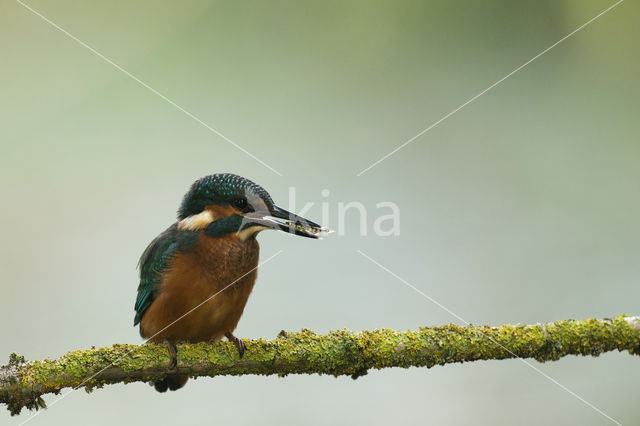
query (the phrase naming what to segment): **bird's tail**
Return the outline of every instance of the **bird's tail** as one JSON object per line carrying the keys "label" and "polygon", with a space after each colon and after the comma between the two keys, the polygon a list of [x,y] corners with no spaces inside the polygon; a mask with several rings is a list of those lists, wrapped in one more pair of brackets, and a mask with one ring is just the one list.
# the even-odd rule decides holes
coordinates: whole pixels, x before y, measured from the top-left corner
{"label": "bird's tail", "polygon": [[187,375],[170,375],[161,380],[151,382],[157,391],[162,393],[168,390],[174,391],[180,389],[185,385],[188,380],[189,376]]}

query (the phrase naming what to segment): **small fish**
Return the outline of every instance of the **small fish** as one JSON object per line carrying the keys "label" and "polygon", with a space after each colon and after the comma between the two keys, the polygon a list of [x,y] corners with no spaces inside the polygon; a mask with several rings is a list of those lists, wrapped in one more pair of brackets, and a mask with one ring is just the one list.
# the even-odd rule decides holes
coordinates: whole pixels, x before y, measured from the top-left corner
{"label": "small fish", "polygon": [[324,228],[307,225],[303,223],[297,222],[293,222],[289,221],[285,223],[288,226],[299,231],[304,232],[310,233],[314,235],[321,233],[330,233],[334,231]]}

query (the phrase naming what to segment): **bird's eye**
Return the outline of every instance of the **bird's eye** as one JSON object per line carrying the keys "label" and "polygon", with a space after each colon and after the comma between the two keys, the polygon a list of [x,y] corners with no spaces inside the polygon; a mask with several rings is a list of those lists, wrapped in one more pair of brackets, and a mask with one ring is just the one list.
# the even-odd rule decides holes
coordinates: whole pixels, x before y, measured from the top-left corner
{"label": "bird's eye", "polygon": [[247,200],[243,198],[239,198],[234,201],[233,202],[234,207],[239,208],[237,209],[244,210],[247,206]]}

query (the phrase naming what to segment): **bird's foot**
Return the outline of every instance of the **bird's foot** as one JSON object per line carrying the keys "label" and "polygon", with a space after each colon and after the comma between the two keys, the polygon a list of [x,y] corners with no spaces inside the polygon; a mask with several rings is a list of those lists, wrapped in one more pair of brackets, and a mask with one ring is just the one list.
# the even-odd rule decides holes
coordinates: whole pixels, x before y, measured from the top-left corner
{"label": "bird's foot", "polygon": [[237,348],[239,353],[239,357],[242,358],[244,354],[246,347],[242,339],[240,339],[234,336],[231,332],[227,332],[226,334],[225,332],[225,337],[231,342],[235,344]]}
{"label": "bird's foot", "polygon": [[170,361],[169,368],[172,369],[176,369],[177,367],[177,348],[174,342],[167,340],[169,339],[164,339],[164,342],[167,346],[170,356]]}

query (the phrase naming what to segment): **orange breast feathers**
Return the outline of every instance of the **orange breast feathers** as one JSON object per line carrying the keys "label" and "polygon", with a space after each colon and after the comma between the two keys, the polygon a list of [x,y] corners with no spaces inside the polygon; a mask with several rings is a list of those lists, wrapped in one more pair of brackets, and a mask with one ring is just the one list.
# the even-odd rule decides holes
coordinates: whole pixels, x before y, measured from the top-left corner
{"label": "orange breast feathers", "polygon": [[195,342],[219,340],[228,332],[235,330],[257,277],[259,246],[254,238],[242,243],[235,234],[219,238],[213,238],[202,234],[198,238],[195,248],[187,253],[175,255],[159,286],[158,295],[143,316],[140,329],[142,336],[158,343],[165,340]]}

